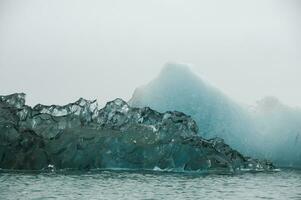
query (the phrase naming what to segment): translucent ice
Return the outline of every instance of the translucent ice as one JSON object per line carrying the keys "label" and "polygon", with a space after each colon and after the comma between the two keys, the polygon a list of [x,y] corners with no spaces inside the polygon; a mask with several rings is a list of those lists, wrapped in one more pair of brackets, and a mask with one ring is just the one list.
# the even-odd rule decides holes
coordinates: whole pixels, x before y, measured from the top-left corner
{"label": "translucent ice", "polygon": [[139,108],[130,107],[124,100],[118,99],[107,103],[104,108],[98,110],[96,102],[82,99],[64,106],[50,106],[38,105],[32,108],[25,105],[25,94],[14,94],[7,96],[0,96],[0,168],[9,169],[43,169],[47,170],[71,168],[76,169],[114,168],[125,169],[156,169],[178,171],[213,171],[220,170],[230,172],[246,170],[270,170],[274,168],[271,162],[248,158],[231,148],[218,138],[207,140],[197,135],[198,127],[192,118],[180,112],[169,112],[161,113],[147,107]]}

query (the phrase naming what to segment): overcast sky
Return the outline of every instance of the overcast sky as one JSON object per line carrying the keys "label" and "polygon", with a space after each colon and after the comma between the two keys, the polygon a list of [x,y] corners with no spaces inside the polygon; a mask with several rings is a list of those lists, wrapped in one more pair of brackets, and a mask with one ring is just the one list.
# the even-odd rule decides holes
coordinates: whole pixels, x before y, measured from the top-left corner
{"label": "overcast sky", "polygon": [[0,94],[7,94],[15,92],[27,92],[27,102],[32,105],[37,103],[50,104],[64,104],[82,97],[90,99],[97,98],[100,104],[118,97],[128,100],[136,87],[146,83],[155,77],[166,62],[178,62],[192,64],[198,73],[229,96],[241,103],[251,104],[266,95],[274,95],[288,105],[301,107],[301,0],[235,0],[221,1],[180,0],[26,0],[0,0]]}

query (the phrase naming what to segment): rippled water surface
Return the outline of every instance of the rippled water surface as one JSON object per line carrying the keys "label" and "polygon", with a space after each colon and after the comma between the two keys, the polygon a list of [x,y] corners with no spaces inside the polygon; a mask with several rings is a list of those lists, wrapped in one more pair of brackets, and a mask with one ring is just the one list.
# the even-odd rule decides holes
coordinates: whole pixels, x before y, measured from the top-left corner
{"label": "rippled water surface", "polygon": [[177,173],[149,172],[107,171],[73,172],[47,173],[0,172],[0,200],[11,199],[84,199],[88,200],[93,199],[170,199],[251,199],[301,199],[301,172],[294,170],[283,170],[279,172],[267,173],[249,173],[237,175],[208,175]]}

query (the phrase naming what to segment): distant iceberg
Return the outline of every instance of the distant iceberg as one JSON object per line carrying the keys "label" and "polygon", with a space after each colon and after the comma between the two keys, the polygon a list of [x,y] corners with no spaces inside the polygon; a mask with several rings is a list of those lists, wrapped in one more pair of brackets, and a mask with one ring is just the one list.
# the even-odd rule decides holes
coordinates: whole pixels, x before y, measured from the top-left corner
{"label": "distant iceberg", "polygon": [[290,167],[301,167],[301,109],[297,108],[293,108],[288,106],[281,103],[277,98],[269,96],[257,101],[257,103],[250,111],[252,117],[256,125],[257,134],[260,134],[262,138],[260,147],[259,151],[263,152],[265,157],[266,158],[274,160],[278,165]]}
{"label": "distant iceberg", "polygon": [[175,110],[183,112],[191,116],[197,123],[199,127],[199,135],[206,138],[220,137],[224,139],[227,143],[245,153],[249,154],[253,152],[254,148],[252,140],[256,141],[261,138],[253,138],[252,134],[254,133],[255,129],[252,123],[251,117],[248,116],[248,111],[243,109],[243,108],[230,99],[217,89],[205,82],[198,76],[192,72],[188,66],[182,64],[168,63],[162,70],[158,77],[145,86],[136,89],[132,97],[129,102],[130,105],[136,107],[143,107],[148,106],[156,110],[163,112],[170,110]]}
{"label": "distant iceberg", "polygon": [[124,100],[118,99],[107,103],[104,108],[98,109],[97,102],[82,99],[64,106],[53,105],[49,106],[39,105],[32,107],[25,105],[25,94],[19,93],[6,96],[0,96],[0,168],[4,169],[31,170],[82,169],[133,169],[206,172],[219,172],[256,171],[274,170],[275,168],[271,162],[254,159],[244,156],[224,143],[222,139],[216,138],[207,140],[198,135],[198,128],[196,122],[190,117],[178,111],[161,113],[147,107],[139,108],[130,107]]}
{"label": "distant iceberg", "polygon": [[220,91],[203,80],[197,75],[190,70],[189,66],[184,64],[168,63],[164,67],[158,77],[146,85],[136,89],[132,97],[129,102],[130,105],[136,107],[143,107],[148,106],[158,111],[163,112],[170,110],[175,110],[183,112],[191,116],[197,122],[199,129],[198,135],[207,138],[219,137],[224,139],[232,147],[245,154],[266,159],[270,159],[279,164],[285,166],[301,166],[301,112],[284,106],[281,110],[272,112],[268,115],[263,115],[261,111],[262,106],[256,106],[252,111],[238,104]]}

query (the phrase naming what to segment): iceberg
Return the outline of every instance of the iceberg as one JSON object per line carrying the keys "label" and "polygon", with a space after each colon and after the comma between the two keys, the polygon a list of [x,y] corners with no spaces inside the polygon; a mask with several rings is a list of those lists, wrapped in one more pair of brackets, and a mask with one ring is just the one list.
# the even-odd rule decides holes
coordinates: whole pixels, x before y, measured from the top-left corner
{"label": "iceberg", "polygon": [[253,156],[259,156],[260,154],[256,147],[257,143],[261,139],[257,134],[253,134],[256,132],[252,119],[249,115],[247,110],[243,108],[216,88],[204,81],[190,69],[190,67],[184,64],[172,63],[168,63],[164,67],[157,78],[156,78],[146,85],[138,88],[134,92],[131,99],[129,101],[129,105],[136,107],[143,107],[148,106],[158,111],[163,112],[170,110],[175,110],[183,112],[191,116],[197,123],[200,130],[198,134],[203,137],[208,139],[216,137],[223,138],[229,145],[245,154]]}
{"label": "iceberg", "polygon": [[168,63],[164,67],[158,77],[157,77],[146,85],[136,89],[129,101],[129,105],[136,107],[143,107],[148,106],[158,111],[163,112],[170,110],[176,110],[190,115],[196,122],[199,128],[198,135],[207,139],[218,137],[223,138],[227,144],[246,155],[270,160],[279,166],[292,167],[301,167],[301,131],[301,110],[290,108],[282,104],[273,98],[266,98],[257,102],[257,105],[251,109],[236,102],[208,83],[204,81],[189,68],[186,64]]}
{"label": "iceberg", "polygon": [[137,108],[129,106],[125,101],[119,98],[107,103],[103,108],[99,109],[96,101],[89,101],[82,98],[75,102],[62,106],[54,105],[48,106],[39,104],[33,107],[25,105],[25,93],[18,93],[0,97],[0,168],[4,169],[25,170],[74,169],[132,169],[177,171],[210,172],[222,171],[226,172],[275,170],[274,166],[270,161],[253,159],[244,155],[233,149],[220,138],[206,139],[198,135],[198,127],[196,123],[191,117],[176,111],[158,112],[148,107]]}
{"label": "iceberg", "polygon": [[301,108],[293,108],[288,106],[284,104],[279,100],[275,97],[269,96],[257,101],[256,105],[250,111],[252,117],[255,123],[257,131],[260,133],[262,138],[260,147],[260,151],[264,153],[264,157],[273,160],[278,166],[282,166],[300,168],[301,166],[301,125]]}

